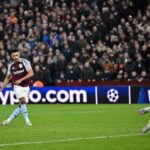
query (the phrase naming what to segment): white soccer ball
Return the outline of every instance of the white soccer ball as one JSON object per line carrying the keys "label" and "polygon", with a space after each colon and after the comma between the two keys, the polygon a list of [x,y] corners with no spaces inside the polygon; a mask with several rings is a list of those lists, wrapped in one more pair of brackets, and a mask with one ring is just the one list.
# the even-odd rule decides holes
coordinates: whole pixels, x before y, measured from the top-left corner
{"label": "white soccer ball", "polygon": [[118,98],[119,100],[119,95],[117,90],[113,89],[110,89],[107,93],[107,97],[109,101],[114,103],[117,102]]}

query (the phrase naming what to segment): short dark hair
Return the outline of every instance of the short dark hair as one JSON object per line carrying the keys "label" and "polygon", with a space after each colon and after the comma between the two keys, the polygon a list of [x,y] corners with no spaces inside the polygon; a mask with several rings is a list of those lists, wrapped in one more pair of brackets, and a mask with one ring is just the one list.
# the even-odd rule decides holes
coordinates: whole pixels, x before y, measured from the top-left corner
{"label": "short dark hair", "polygon": [[19,52],[19,50],[17,49],[12,49],[9,53],[10,57],[12,54],[13,53]]}

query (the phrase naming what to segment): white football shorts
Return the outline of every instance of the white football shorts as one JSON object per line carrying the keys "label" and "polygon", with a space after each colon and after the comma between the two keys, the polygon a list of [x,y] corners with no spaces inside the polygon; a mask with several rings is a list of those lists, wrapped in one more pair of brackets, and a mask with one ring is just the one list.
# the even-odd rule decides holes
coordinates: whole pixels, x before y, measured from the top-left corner
{"label": "white football shorts", "polygon": [[30,89],[29,86],[25,87],[20,86],[16,85],[14,85],[14,92],[17,98],[20,99],[20,98],[25,97],[27,100],[29,93]]}

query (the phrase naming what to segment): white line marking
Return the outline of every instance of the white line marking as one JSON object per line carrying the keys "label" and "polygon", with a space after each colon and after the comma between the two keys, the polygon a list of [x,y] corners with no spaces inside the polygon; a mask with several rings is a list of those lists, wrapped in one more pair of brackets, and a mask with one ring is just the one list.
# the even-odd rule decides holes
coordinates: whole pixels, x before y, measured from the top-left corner
{"label": "white line marking", "polygon": [[129,85],[128,89],[128,93],[129,97],[128,96],[129,100],[129,104],[131,104],[131,87]]}
{"label": "white line marking", "polygon": [[99,87],[95,86],[95,104],[98,105],[98,88]]}
{"label": "white line marking", "polygon": [[136,134],[130,134],[118,135],[114,135],[110,136],[112,135],[108,136],[110,135],[106,136],[103,136],[91,137],[75,138],[62,139],[54,140],[43,141],[27,142],[12,143],[4,144],[0,144],[0,147],[12,146],[23,145],[39,144],[50,143],[54,143],[69,142],[77,141],[86,140],[91,140],[106,139],[114,138],[127,137],[142,136],[142,134],[134,133]]}
{"label": "white line marking", "polygon": [[131,112],[137,111],[138,110],[110,110],[112,111],[104,110],[99,111],[101,110],[97,111],[82,111],[76,112],[78,111],[74,112],[47,112],[37,113],[39,112],[35,113],[30,113],[31,117],[33,114],[33,116],[40,115],[57,115],[72,114],[89,114],[98,113],[109,112],[113,113],[111,112],[118,112],[119,111],[119,113],[122,112],[130,111]]}
{"label": "white line marking", "polygon": [[[132,109],[128,110],[110,110],[111,111],[107,110],[100,110],[94,111],[96,110],[92,111],[82,111],[76,112],[78,111],[70,112],[42,112],[38,113],[40,112],[34,113],[30,113],[30,116],[36,116],[39,115],[37,116],[42,115],[61,115],[70,114],[68,115],[73,114],[91,114],[98,113],[109,112],[113,113],[111,112],[118,112],[119,111],[119,113],[128,111],[132,112],[136,111],[135,112],[138,110],[134,109],[130,110]],[[0,116],[4,116],[4,115],[4,114],[0,114]],[[4,113],[6,114],[5,115],[9,115],[9,114]]]}

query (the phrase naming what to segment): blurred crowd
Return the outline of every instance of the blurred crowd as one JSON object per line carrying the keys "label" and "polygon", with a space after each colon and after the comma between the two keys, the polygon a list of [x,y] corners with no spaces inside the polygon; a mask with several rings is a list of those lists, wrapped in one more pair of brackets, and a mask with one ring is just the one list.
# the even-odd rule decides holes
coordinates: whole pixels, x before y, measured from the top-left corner
{"label": "blurred crowd", "polygon": [[35,74],[32,80],[34,82],[38,80],[43,82],[46,85],[53,85],[57,82],[90,81],[95,82],[99,81],[118,80],[131,81],[136,80],[140,82],[150,78],[150,3],[146,0],[2,0],[0,3],[0,82],[3,82],[7,69],[7,65],[10,60],[9,51],[14,48],[19,48],[22,57],[30,60]]}

